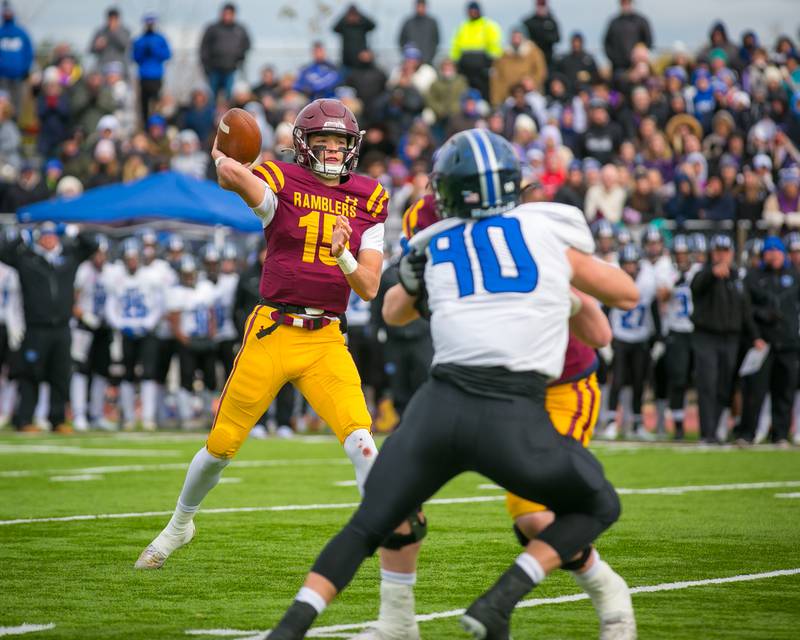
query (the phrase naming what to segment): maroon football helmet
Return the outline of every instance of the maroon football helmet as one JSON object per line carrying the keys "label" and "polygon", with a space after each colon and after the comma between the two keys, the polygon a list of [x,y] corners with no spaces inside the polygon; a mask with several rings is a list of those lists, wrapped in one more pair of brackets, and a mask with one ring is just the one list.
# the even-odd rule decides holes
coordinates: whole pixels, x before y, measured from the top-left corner
{"label": "maroon football helmet", "polygon": [[[308,168],[316,173],[330,177],[346,175],[356,167],[363,133],[359,128],[357,121],[351,110],[338,100],[332,99],[317,99],[302,109],[295,120],[293,131],[293,143],[297,164]],[[309,134],[321,132],[346,135],[347,145],[344,149],[344,159],[342,165],[326,165],[323,153],[320,159],[308,143]]]}

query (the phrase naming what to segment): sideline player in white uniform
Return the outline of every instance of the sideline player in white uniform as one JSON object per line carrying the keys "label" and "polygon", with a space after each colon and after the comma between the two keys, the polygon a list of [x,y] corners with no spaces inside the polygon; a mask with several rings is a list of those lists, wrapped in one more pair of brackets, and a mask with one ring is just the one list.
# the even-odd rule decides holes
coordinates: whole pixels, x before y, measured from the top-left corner
{"label": "sideline player in white uniform", "polygon": [[74,325],[72,329],[72,346],[71,350],[74,366],[70,387],[70,401],[73,417],[73,428],[77,431],[86,431],[90,424],[102,424],[110,361],[111,333],[105,321],[106,288],[110,271],[107,262],[110,241],[104,236],[97,236],[98,249],[90,259],[81,263],[76,273],[74,285],[76,301],[74,309]]}
{"label": "sideline player in white uniform", "polygon": [[[170,325],[166,317],[162,317],[156,327],[155,334],[158,341],[157,360],[155,367],[156,396],[156,408],[157,422],[163,418],[165,405],[164,400],[166,392],[165,384],[172,361],[177,349],[177,343],[172,333]],[[141,233],[143,266],[152,273],[156,281],[162,284],[162,292],[177,284],[178,280],[176,271],[168,260],[158,257],[158,245],[156,233],[150,229],[146,229]],[[169,239],[170,246],[179,246],[182,252],[183,243],[180,237],[175,234]]]}
{"label": "sideline player in white uniform", "polygon": [[[228,245],[224,247],[221,254],[214,245],[207,245],[203,251],[204,273],[205,280],[213,286],[215,296],[213,309],[216,328],[214,339],[216,360],[221,363],[224,370],[225,381],[232,371],[238,334],[234,320],[234,304],[240,275],[236,271],[236,250],[234,246]],[[211,390],[221,388],[215,383]]]}
{"label": "sideline player in white uniform", "polygon": [[120,400],[124,428],[131,431],[135,426],[135,382],[140,381],[142,429],[153,431],[156,427],[156,410],[157,390],[155,381],[159,346],[154,331],[163,314],[163,282],[154,278],[153,272],[140,266],[141,249],[137,238],[127,238],[123,244],[123,254],[124,270],[118,270],[114,277],[115,286],[107,291],[106,316],[111,327],[122,334],[122,347],[125,372],[120,387]]}
{"label": "sideline player in white uniform", "polygon": [[172,332],[178,343],[178,351],[181,385],[178,396],[178,413],[183,428],[192,428],[200,425],[193,420],[193,402],[195,395],[194,385],[195,375],[198,370],[202,373],[204,385],[207,392],[211,391],[216,387],[215,354],[216,315],[214,310],[217,299],[217,292],[212,281],[205,279],[198,281],[197,263],[192,255],[183,255],[179,265],[179,283],[167,291],[166,306],[167,316]]}
{"label": "sideline player in white uniform", "polygon": [[15,269],[0,262],[0,427],[10,422],[16,403],[16,382],[11,379],[13,354],[19,350],[24,337],[25,327],[20,290],[19,277]]}
{"label": "sideline player in white uniform", "polygon": [[700,269],[700,265],[691,263],[688,239],[682,235],[676,235],[673,239],[672,251],[674,260],[673,273],[673,281],[664,317],[666,337],[666,350],[665,357],[667,368],[669,405],[674,425],[674,439],[681,440],[684,436],[684,422],[685,416],[684,403],[686,392],[691,383],[693,365],[691,342],[694,326],[691,319],[693,308],[690,284],[695,273]]}
{"label": "sideline player in white uniform", "polygon": [[550,204],[515,205],[519,194],[519,165],[508,141],[482,130],[469,130],[452,137],[439,152],[432,177],[441,211],[457,218],[446,219],[419,233],[410,244],[417,249],[401,261],[401,286],[388,291],[386,304],[395,307],[391,316],[408,321],[419,316],[415,306],[421,289],[420,266],[424,271],[435,351],[431,379],[415,394],[403,419],[403,426],[386,442],[367,479],[363,502],[347,526],[327,544],[286,615],[268,637],[272,640],[302,639],[318,614],[351,580],[362,561],[373,552],[409,510],[425,501],[449,480],[464,471],[476,471],[523,497],[551,506],[556,519],[532,541],[496,584],[469,607],[461,623],[477,638],[508,639],[511,612],[518,601],[553,570],[580,556],[619,515],[619,500],[594,457],[578,443],[555,432],[544,406],[545,383],[561,373],[567,341],[571,283],[613,306],[635,307],[638,296],[634,283],[623,272],[592,259],[594,243],[581,211],[570,206]]}
{"label": "sideline player in white uniform", "polygon": [[605,417],[604,437],[611,438],[616,437],[615,417],[621,391],[624,386],[632,386],[633,427],[632,436],[643,439],[648,439],[652,436],[644,428],[642,420],[642,403],[645,384],[650,363],[650,339],[659,333],[660,323],[656,308],[656,282],[653,269],[642,266],[648,261],[641,260],[638,248],[632,244],[624,246],[620,255],[621,268],[630,276],[634,278],[640,293],[639,303],[631,310],[623,310],[616,308],[610,310],[609,317],[613,335],[612,347],[614,354],[612,366],[612,382]]}

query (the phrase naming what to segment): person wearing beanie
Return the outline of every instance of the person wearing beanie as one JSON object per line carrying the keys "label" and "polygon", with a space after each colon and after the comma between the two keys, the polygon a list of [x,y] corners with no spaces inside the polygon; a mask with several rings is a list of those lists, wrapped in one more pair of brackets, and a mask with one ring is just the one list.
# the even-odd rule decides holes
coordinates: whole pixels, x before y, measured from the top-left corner
{"label": "person wearing beanie", "polygon": [[152,11],[147,11],[142,18],[143,24],[143,33],[133,43],[132,56],[139,68],[140,107],[142,122],[146,122],[152,111],[152,106],[159,98],[162,86],[164,73],[164,65],[171,57],[171,50],[165,37],[157,31],[157,14]]}
{"label": "person wearing beanie", "polygon": [[800,339],[798,318],[800,314],[800,275],[787,257],[786,247],[778,236],[768,236],[764,241],[761,253],[761,265],[749,270],[744,280],[745,288],[751,300],[753,317],[761,338],[769,345],[770,350],[759,371],[743,378],[743,406],[741,423],[734,433],[739,444],[748,444],[753,442],[762,405],[767,392],[771,395],[772,424],[771,441],[780,445],[788,444],[792,405],[798,378]]}
{"label": "person wearing beanie", "polygon": [[471,87],[477,89],[485,101],[490,98],[489,81],[490,70],[493,61],[502,55],[502,30],[498,23],[484,16],[480,3],[472,1],[468,3],[466,8],[467,18],[458,28],[451,43],[450,58],[457,64],[459,72],[466,77]]}

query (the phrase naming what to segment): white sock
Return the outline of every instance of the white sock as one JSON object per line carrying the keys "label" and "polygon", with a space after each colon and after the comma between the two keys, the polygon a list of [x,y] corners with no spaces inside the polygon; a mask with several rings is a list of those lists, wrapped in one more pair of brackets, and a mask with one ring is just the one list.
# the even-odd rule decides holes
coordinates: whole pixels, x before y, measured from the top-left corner
{"label": "white sock", "polygon": [[380,570],[382,581],[400,585],[413,586],[415,585],[417,576],[416,572],[410,573],[405,573],[390,571],[382,568]]}
{"label": "white sock", "polygon": [[48,383],[40,383],[37,403],[35,409],[34,414],[36,421],[44,421],[48,419],[50,400],[50,387]]}
{"label": "white sock", "polygon": [[191,392],[183,388],[178,389],[177,401],[179,418],[183,421],[190,420],[192,416],[191,401]]}
{"label": "white sock", "polygon": [[769,432],[771,422],[772,410],[771,394],[766,395],[759,414],[755,438],[755,442],[763,442],[766,438]]}
{"label": "white sock", "polygon": [[587,571],[580,573],[573,571],[571,572],[576,579],[587,580],[591,579],[592,576],[596,574],[600,565],[601,560],[599,554],[596,549],[592,549],[592,557],[595,559],[592,565]]}
{"label": "white sock", "polygon": [[657,422],[656,429],[657,433],[664,433],[666,429],[666,417],[667,399],[657,399],[656,402],[657,418]]}
{"label": "white sock", "polygon": [[89,414],[93,420],[103,420],[105,413],[105,396],[108,384],[108,379],[102,376],[95,375],[92,379],[90,390],[89,410]]}
{"label": "white sock", "polygon": [[633,615],[632,601],[628,587],[624,579],[620,576],[604,561],[596,554],[594,563],[588,571],[582,574],[571,572],[576,582],[590,597],[600,620],[613,619],[620,614]]}
{"label": "white sock", "polygon": [[179,504],[184,511],[196,511],[207,494],[218,482],[224,468],[229,464],[230,460],[219,458],[213,455],[203,446],[196,454],[192,460],[187,471],[186,478],[179,499]]}
{"label": "white sock", "polygon": [[141,383],[142,422],[147,423],[156,423],[156,418],[157,384],[154,380],[146,380]]}
{"label": "white sock", "polygon": [[632,416],[633,412],[632,407],[633,389],[629,386],[624,386],[620,392],[620,401],[622,408],[622,413],[621,426],[628,428],[632,423]]}
{"label": "white sock", "polygon": [[122,381],[120,385],[119,398],[123,420],[126,423],[135,421],[135,392],[134,383],[127,381]]}
{"label": "white sock", "polygon": [[74,421],[82,420],[86,422],[87,416],[88,386],[88,378],[84,373],[74,372],[71,378],[70,385],[70,403]]}
{"label": "white sock", "polygon": [[677,409],[672,411],[672,415],[673,421],[677,421],[682,422],[685,420],[685,410],[683,409]]}
{"label": "white sock", "polygon": [[530,578],[535,585],[537,585],[545,579],[546,575],[542,567],[536,558],[526,552],[522,552],[517,558],[515,562]]}
{"label": "white sock", "polygon": [[346,439],[343,445],[345,451],[352,463],[354,467],[357,485],[359,492],[363,496],[365,482],[372,465],[373,465],[377,454],[377,448],[373,439],[369,431],[365,429],[358,429],[349,435]]}
{"label": "white sock", "polygon": [[14,412],[16,400],[17,385],[15,381],[5,379],[2,386],[2,391],[0,391],[0,415],[7,416],[11,416]]}
{"label": "white sock", "polygon": [[326,608],[327,604],[322,596],[312,589],[304,586],[299,591],[295,599],[300,602],[304,602],[312,606],[316,610],[317,614],[321,614]]}

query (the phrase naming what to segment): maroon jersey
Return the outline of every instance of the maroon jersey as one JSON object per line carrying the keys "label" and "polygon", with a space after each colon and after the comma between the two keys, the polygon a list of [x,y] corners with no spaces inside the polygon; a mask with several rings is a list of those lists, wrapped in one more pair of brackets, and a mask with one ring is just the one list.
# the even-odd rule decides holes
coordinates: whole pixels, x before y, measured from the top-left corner
{"label": "maroon jersey", "polygon": [[253,173],[265,182],[276,195],[278,202],[273,219],[264,230],[267,250],[260,285],[260,294],[265,300],[321,309],[338,314],[345,313],[350,293],[350,288],[343,273],[330,253],[333,229],[338,215],[346,216],[352,228],[348,246],[354,257],[358,255],[362,236],[368,228],[385,221],[389,193],[375,180],[352,174],[341,185],[325,186],[307,169],[291,163],[279,162],[265,162],[253,169]]}
{"label": "maroon jersey", "polygon": [[551,383],[551,386],[575,381],[587,377],[597,369],[598,361],[597,356],[594,350],[579,340],[570,333],[565,356],[564,368],[559,379]]}
{"label": "maroon jersey", "polygon": [[[559,379],[551,383],[551,386],[571,382],[586,377],[596,370],[598,362],[595,351],[570,334],[565,356],[564,368]],[[428,194],[411,205],[403,215],[403,232],[406,239],[410,240],[415,234],[439,220],[436,210],[434,196]]]}
{"label": "maroon jersey", "polygon": [[407,208],[403,215],[402,224],[403,233],[406,240],[410,240],[417,232],[433,224],[439,220],[436,210],[434,196],[429,193],[415,202]]}

